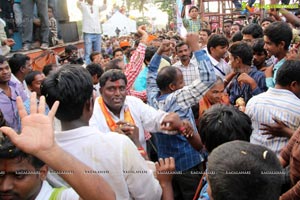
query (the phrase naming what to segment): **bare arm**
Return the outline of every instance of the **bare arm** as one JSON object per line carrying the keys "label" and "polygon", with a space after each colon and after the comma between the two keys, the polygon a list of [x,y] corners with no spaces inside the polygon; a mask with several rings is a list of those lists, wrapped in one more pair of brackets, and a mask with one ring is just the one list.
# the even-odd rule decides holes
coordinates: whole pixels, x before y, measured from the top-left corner
{"label": "bare arm", "polygon": [[21,134],[17,134],[14,130],[8,127],[1,127],[0,130],[9,137],[14,144],[23,151],[36,157],[43,161],[54,170],[61,171],[70,171],[73,173],[67,174],[63,174],[61,175],[83,199],[100,199],[104,200],[109,199],[115,199],[115,195],[109,184],[100,176],[97,174],[87,174],[86,171],[93,170],[84,164],[58,146],[54,139],[53,122],[54,116],[59,104],[58,101],[54,104],[48,115],[45,115],[45,98],[41,96],[39,106],[37,109],[36,97],[36,93],[32,93],[30,100],[30,115],[28,115],[25,109],[21,98],[17,96],[17,105],[22,125],[22,130]]}

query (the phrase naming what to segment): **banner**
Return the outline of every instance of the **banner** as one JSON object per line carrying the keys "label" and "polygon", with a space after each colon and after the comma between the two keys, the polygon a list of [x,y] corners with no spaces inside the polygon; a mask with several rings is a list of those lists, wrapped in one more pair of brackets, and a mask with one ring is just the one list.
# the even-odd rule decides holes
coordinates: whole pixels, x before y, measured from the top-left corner
{"label": "banner", "polygon": [[187,33],[187,32],[184,26],[183,25],[182,19],[181,16],[181,11],[183,7],[183,5],[182,0],[176,0],[176,6],[177,4],[176,10],[177,26],[177,32],[178,32],[180,36],[185,37]]}

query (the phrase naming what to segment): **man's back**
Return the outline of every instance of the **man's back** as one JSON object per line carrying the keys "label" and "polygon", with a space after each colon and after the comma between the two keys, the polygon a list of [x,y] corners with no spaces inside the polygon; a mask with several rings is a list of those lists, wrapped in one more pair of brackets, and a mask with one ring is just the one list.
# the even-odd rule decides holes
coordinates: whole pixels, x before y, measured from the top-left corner
{"label": "man's back", "polygon": [[250,140],[251,143],[255,144],[259,144],[267,147],[274,151],[278,156],[281,149],[286,145],[288,141],[288,137],[276,137],[272,139],[267,139],[271,135],[262,135],[263,131],[259,129],[263,127],[260,123],[269,124],[274,123],[273,118],[283,121],[291,129],[295,130],[299,127],[300,123],[300,99],[289,90],[283,89],[270,88],[267,92],[261,94],[253,97],[249,101],[246,107],[246,112],[250,117],[252,121],[253,131]]}
{"label": "man's back", "polygon": [[[118,199],[160,199],[161,193],[161,188],[158,182],[154,178],[152,173],[147,167],[146,163],[136,149],[133,143],[125,136],[114,133],[104,134],[98,131],[96,128],[86,126],[71,130],[59,132],[56,135],[56,141],[65,151],[69,152],[96,171],[85,173],[97,173],[102,176],[111,186],[115,192]],[[49,182],[57,186],[66,185],[55,173],[50,173],[48,176]],[[146,190],[143,185],[148,185]]]}

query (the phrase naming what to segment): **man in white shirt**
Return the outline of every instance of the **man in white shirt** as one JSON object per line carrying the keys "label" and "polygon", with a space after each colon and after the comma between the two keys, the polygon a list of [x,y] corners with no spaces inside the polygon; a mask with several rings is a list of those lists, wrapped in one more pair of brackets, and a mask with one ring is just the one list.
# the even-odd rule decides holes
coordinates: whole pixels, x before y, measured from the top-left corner
{"label": "man in white shirt", "polygon": [[192,52],[190,48],[186,43],[182,42],[181,42],[176,45],[175,50],[177,56],[180,60],[174,64],[172,65],[175,67],[179,68],[182,72],[185,84],[186,85],[191,85],[194,80],[198,80],[200,75],[199,73],[197,61],[195,58],[192,58]]}
{"label": "man in white shirt", "polygon": [[[36,92],[31,94],[31,112],[28,116],[20,96],[17,99],[17,103],[22,122],[22,131],[19,135],[12,129],[5,126],[5,121],[0,112],[0,129],[6,136],[1,135],[0,144],[0,169],[1,173],[0,180],[0,199],[21,199],[50,200],[55,199],[76,200],[80,198],[87,199],[96,199],[100,200],[115,199],[115,195],[112,189],[104,179],[96,173],[92,174],[86,174],[86,172],[93,170],[78,160],[58,146],[54,139],[53,123],[53,119],[58,106],[58,101],[53,105],[47,116],[45,113],[45,98],[41,96],[38,108],[37,109]],[[58,173],[75,189],[69,188],[52,188],[45,179],[48,171],[48,166],[54,169],[51,173]]]}
{"label": "man in white shirt", "polygon": [[94,126],[95,127],[102,132],[110,134],[109,131],[117,131],[121,127],[116,124],[120,121],[124,121],[131,124],[133,126],[138,128],[139,134],[139,144],[135,145],[141,145],[146,151],[146,140],[151,137],[148,132],[157,132],[161,130],[160,125],[167,113],[163,111],[154,109],[154,108],[146,104],[138,98],[133,96],[128,96],[126,92],[127,79],[124,73],[120,70],[113,69],[107,71],[101,76],[100,81],[100,89],[101,97],[97,98],[95,101],[93,114],[89,122],[90,126]]}
{"label": "man in white shirt", "polygon": [[209,53],[208,55],[211,61],[216,75],[222,78],[222,79],[226,78],[224,77],[231,72],[231,68],[228,64],[224,59],[225,54],[226,55],[229,45],[229,43],[226,37],[222,35],[214,34],[209,39],[207,45],[207,49]]}
{"label": "man in white shirt", "polygon": [[[140,154],[136,147],[127,136],[113,132],[106,134],[102,133],[96,128],[88,125],[91,116],[93,112],[93,106],[94,102],[93,95],[93,86],[92,79],[88,71],[80,66],[76,65],[67,65],[60,69],[56,72],[49,75],[42,85],[41,90],[42,95],[46,96],[47,104],[51,107],[57,99],[61,103],[57,111],[56,116],[61,121],[62,131],[55,134],[56,141],[59,146],[93,169],[92,173],[100,174],[109,184],[116,194],[117,199],[151,199],[155,200],[161,198],[162,190],[158,182],[154,177],[152,172],[149,171],[146,162]],[[67,185],[57,174],[49,174],[48,181],[56,186]]]}
{"label": "man in white shirt", "polygon": [[86,65],[87,64],[91,62],[89,57],[93,50],[94,51],[101,52],[101,28],[99,19],[99,12],[106,9],[106,0],[103,1],[103,6],[98,6],[93,4],[93,0],[86,0],[85,2],[82,0],[78,0],[77,3],[77,7],[81,10],[82,14],[82,28],[84,43],[85,53],[84,57]]}
{"label": "man in white shirt", "polygon": [[275,88],[270,88],[265,92],[251,98],[246,105],[246,112],[250,117],[252,121],[253,131],[250,140],[251,143],[264,146],[270,149],[279,155],[282,148],[286,146],[293,133],[300,125],[300,86],[299,88],[300,80],[300,61],[286,61],[278,71],[276,81]]}

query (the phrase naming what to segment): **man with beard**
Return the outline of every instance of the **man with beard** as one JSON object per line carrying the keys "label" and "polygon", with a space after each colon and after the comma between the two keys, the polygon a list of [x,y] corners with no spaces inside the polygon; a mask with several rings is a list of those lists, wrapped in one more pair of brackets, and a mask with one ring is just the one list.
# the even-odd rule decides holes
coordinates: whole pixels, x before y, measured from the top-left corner
{"label": "man with beard", "polygon": [[175,67],[179,68],[181,71],[182,72],[185,84],[185,85],[189,85],[195,80],[199,79],[199,74],[198,67],[196,59],[192,59],[192,53],[190,48],[187,43],[181,42],[176,45],[175,50],[177,56],[180,60],[173,65]]}
{"label": "man with beard", "polygon": [[19,123],[17,115],[16,98],[17,96],[21,96],[23,101],[24,101],[28,98],[27,97],[21,85],[11,81],[11,70],[7,61],[5,57],[0,55],[0,109],[2,112],[6,121],[8,126],[12,127],[15,131],[19,131]]}
{"label": "man with beard", "polygon": [[203,29],[199,31],[199,41],[201,48],[205,50],[207,53],[207,48],[206,48],[208,40],[208,39],[210,36],[212,32],[208,29]]}

